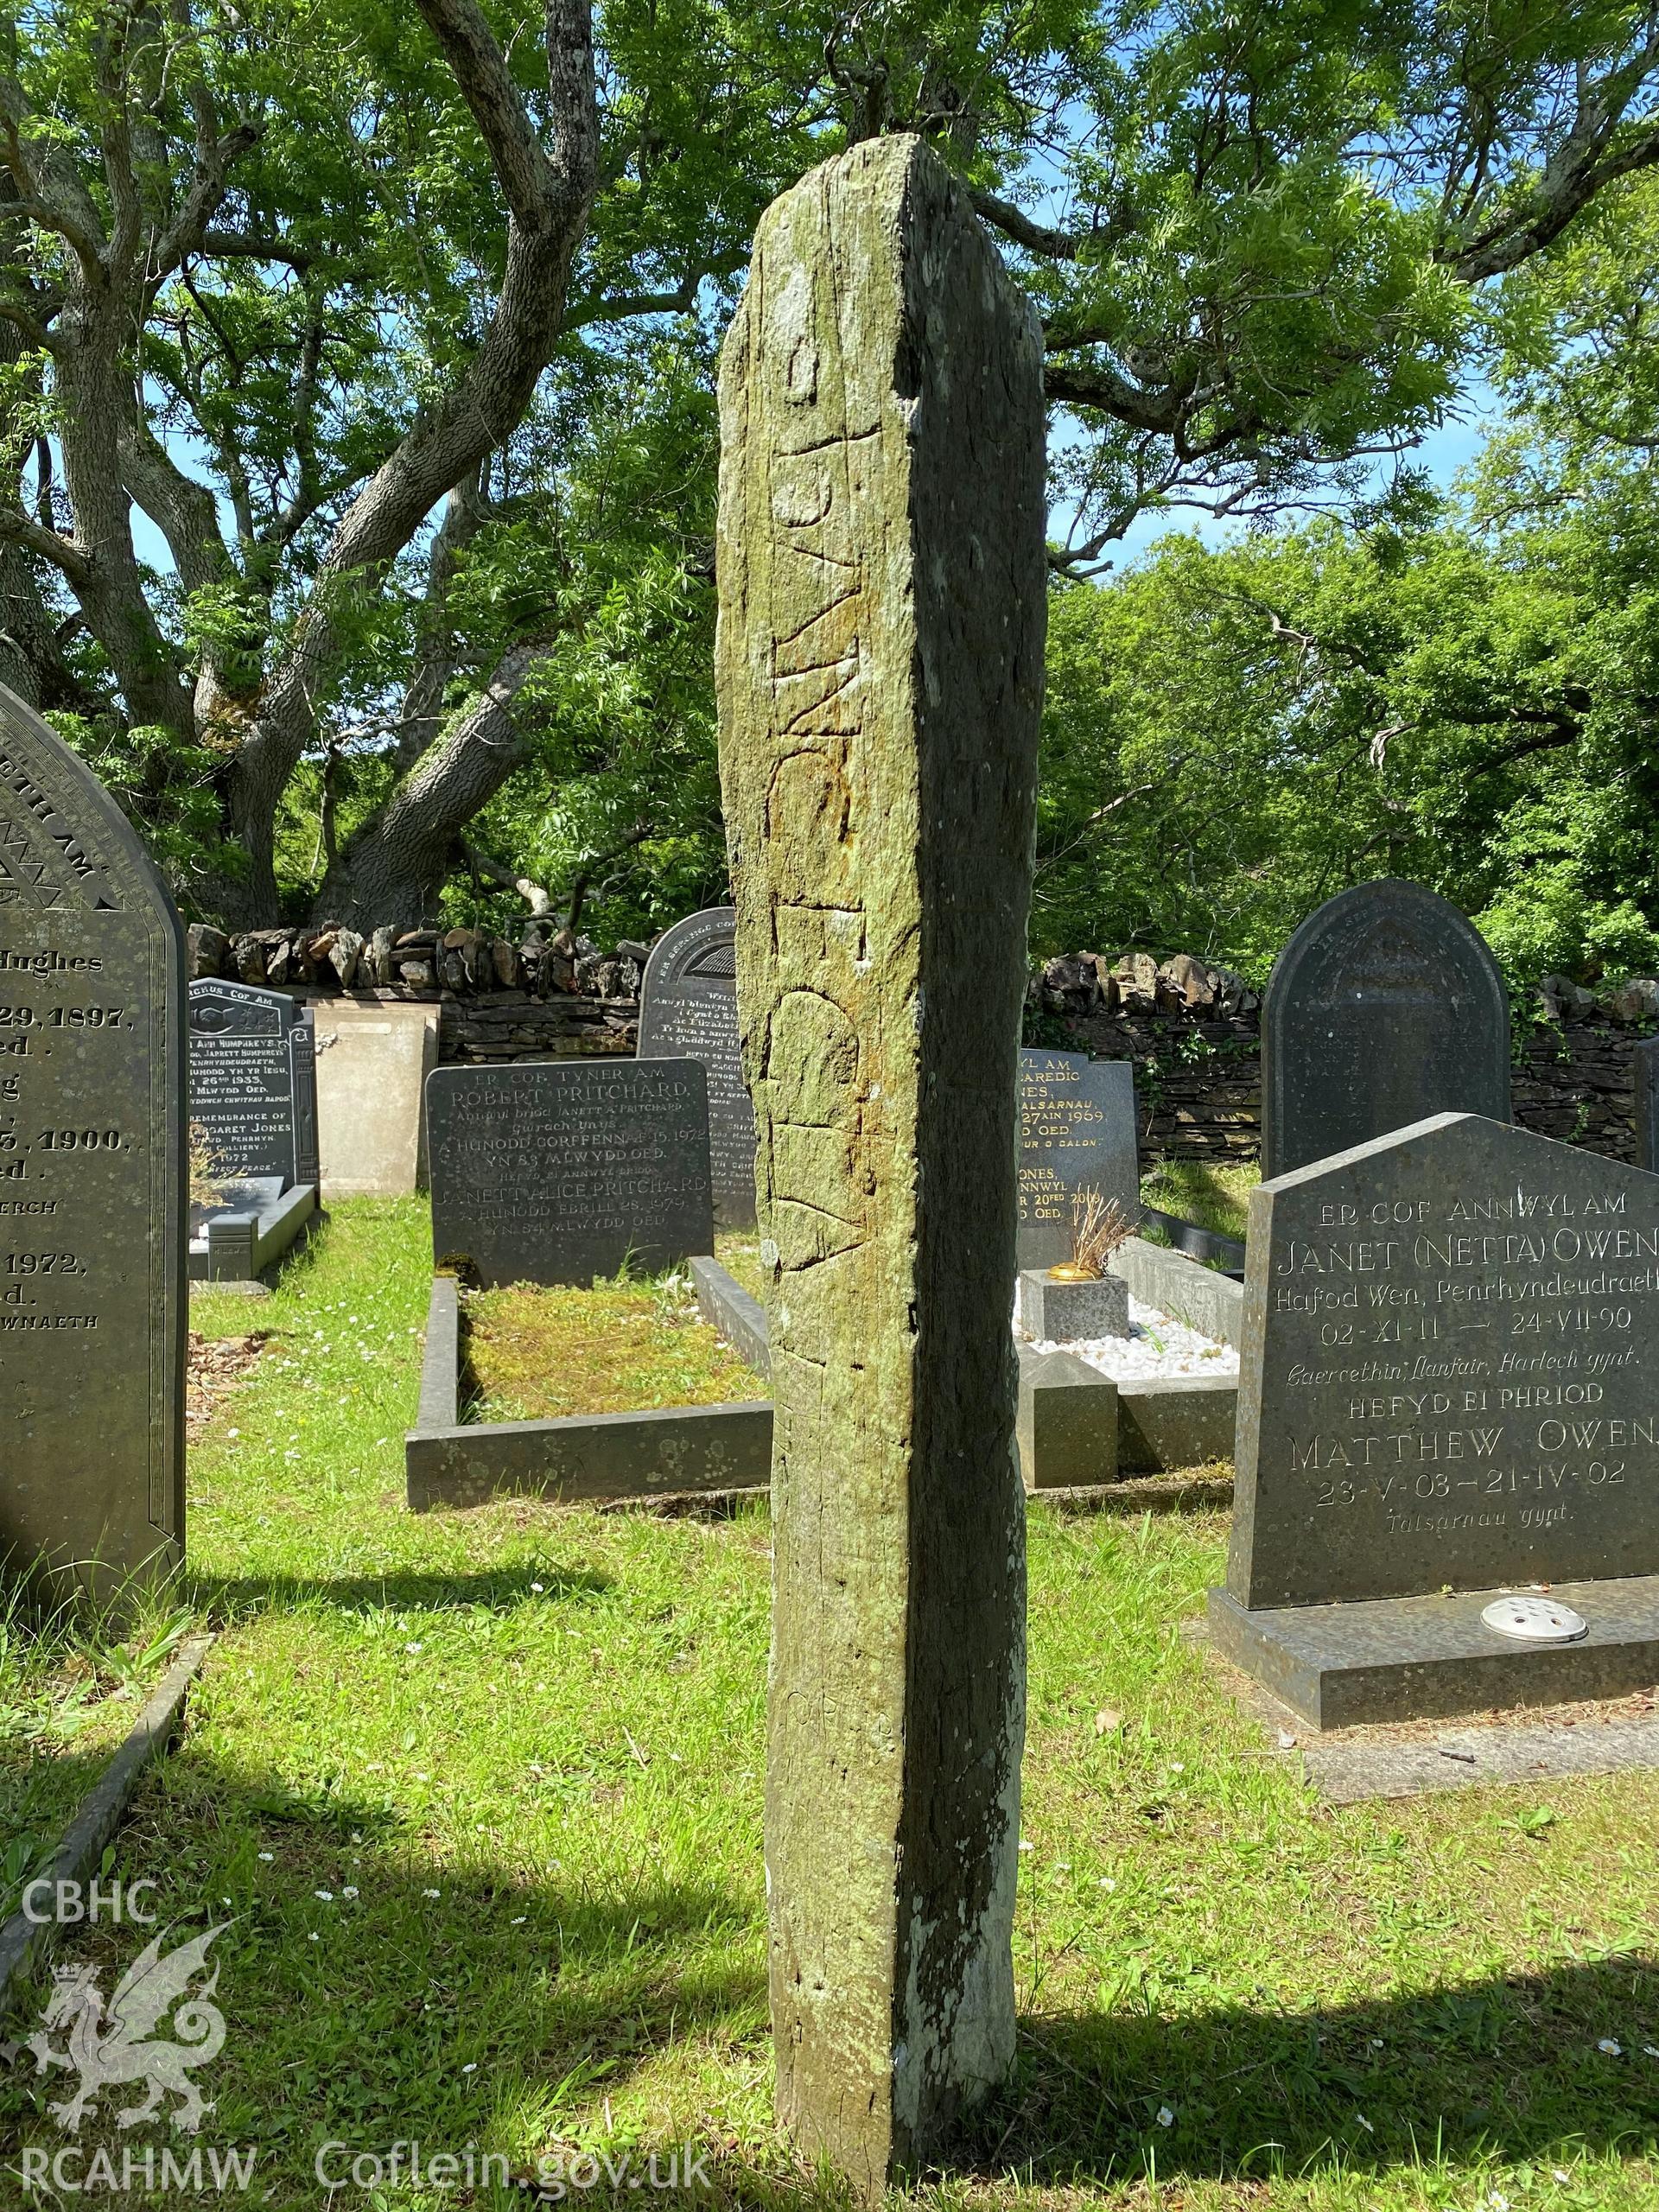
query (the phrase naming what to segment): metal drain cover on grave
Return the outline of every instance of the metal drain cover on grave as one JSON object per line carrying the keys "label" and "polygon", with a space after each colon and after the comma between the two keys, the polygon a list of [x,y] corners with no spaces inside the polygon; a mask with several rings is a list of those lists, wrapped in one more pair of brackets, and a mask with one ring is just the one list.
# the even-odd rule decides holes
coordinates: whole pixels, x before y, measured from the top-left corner
{"label": "metal drain cover on grave", "polygon": [[1520,1642],[1554,1643],[1576,1643],[1588,1636],[1588,1624],[1584,1617],[1572,1608],[1546,1596],[1528,1594],[1508,1594],[1484,1608],[1480,1619],[1493,1630]]}

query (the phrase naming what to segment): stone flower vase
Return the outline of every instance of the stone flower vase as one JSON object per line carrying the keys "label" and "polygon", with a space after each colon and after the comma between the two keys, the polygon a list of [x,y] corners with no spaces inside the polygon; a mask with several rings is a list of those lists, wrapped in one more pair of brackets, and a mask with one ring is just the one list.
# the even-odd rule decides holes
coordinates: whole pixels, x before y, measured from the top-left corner
{"label": "stone flower vase", "polygon": [[1073,1277],[1062,1269],[1022,1269],[1018,1279],[1017,1313],[1020,1332],[1033,1339],[1058,1343],[1129,1335],[1128,1286],[1122,1277],[1110,1274],[1096,1277]]}

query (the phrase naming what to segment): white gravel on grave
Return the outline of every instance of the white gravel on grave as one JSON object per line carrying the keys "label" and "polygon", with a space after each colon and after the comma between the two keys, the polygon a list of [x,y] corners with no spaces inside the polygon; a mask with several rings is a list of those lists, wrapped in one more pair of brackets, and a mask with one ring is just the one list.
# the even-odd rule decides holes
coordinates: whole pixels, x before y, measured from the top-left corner
{"label": "white gravel on grave", "polygon": [[1040,1354],[1063,1351],[1077,1357],[1115,1380],[1162,1378],[1185,1376],[1236,1376],[1239,1370],[1236,1348],[1214,1341],[1132,1297],[1129,1300],[1131,1334],[1127,1338],[1109,1337],[1058,1344],[1041,1339],[1032,1340],[1033,1349]]}

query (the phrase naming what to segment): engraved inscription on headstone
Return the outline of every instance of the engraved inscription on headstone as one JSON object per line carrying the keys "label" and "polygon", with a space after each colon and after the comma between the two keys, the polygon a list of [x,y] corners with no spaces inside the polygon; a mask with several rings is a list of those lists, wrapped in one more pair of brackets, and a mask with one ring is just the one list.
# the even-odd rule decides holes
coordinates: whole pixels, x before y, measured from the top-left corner
{"label": "engraved inscription on headstone", "polygon": [[1441,1111],[1467,1111],[1506,1122],[1510,1116],[1510,1021],[1505,987],[1483,939],[1457,908],[1422,886],[1387,879],[1357,886],[1325,902],[1295,931],[1275,963],[1262,1007],[1262,1170],[1269,1179]]}
{"label": "engraved inscription on headstone", "polygon": [[481,1282],[588,1283],[630,1262],[653,1270],[713,1249],[706,1078],[699,1063],[683,1059],[642,1063],[610,1060],[435,1071],[428,1079],[427,1103],[435,1260],[440,1263],[465,1262]]}
{"label": "engraved inscription on headstone", "polygon": [[217,1174],[226,1179],[280,1176],[284,1188],[317,1181],[315,1052],[311,1017],[284,995],[232,982],[200,979],[189,984],[189,1103],[191,1121],[203,1128]]}
{"label": "engraved inscription on headstone", "polygon": [[707,1072],[715,1218],[722,1227],[752,1227],[755,1221],[755,1123],[741,1061],[735,984],[734,909],[718,906],[691,915],[669,929],[651,950],[641,988],[638,1052],[641,1058],[685,1057],[698,1060]]}
{"label": "engraved inscription on headstone", "polygon": [[1480,1116],[1447,1115],[1433,1118],[1262,1186],[1252,1195],[1238,1427],[1237,1492],[1227,1589],[1239,1605],[1261,1609],[1659,1573],[1659,1179]]}
{"label": "engraved inscription on headstone", "polygon": [[118,807],[89,772],[19,700],[0,690],[0,1548],[16,1565],[39,1558],[105,1588],[130,1571],[175,1564],[183,1549],[183,1365],[185,1344],[184,990],[182,931],[168,897]]}
{"label": "engraved inscription on headstone", "polygon": [[1084,1187],[1097,1190],[1132,1219],[1139,1216],[1139,1182],[1133,1067],[1129,1061],[1090,1060],[1084,1054],[1026,1048],[1020,1054],[1020,1147],[1018,1182],[1018,1263],[1020,1269],[1049,1267],[1071,1257],[1073,1194]]}

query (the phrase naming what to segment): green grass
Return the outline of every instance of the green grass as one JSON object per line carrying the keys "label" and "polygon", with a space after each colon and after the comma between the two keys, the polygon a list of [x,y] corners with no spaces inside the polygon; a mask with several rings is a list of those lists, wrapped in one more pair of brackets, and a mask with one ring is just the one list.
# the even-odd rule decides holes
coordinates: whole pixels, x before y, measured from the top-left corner
{"label": "green grass", "polygon": [[[195,1602],[224,1625],[181,1744],[142,1792],[116,1871],[160,1878],[167,1914],[232,1920],[217,1947],[228,2040],[202,2084],[218,2101],[203,2139],[261,2146],[255,2202],[317,2205],[316,2142],[500,2149],[520,2171],[559,2145],[709,2144],[723,2200],[827,2203],[836,2191],[796,2165],[772,2123],[760,1825],[769,1532],[764,1505],[697,1518],[503,1504],[416,1520],[401,1503],[401,1432],[413,1413],[426,1283],[421,1208],[366,1201],[345,1206],[257,1317],[276,1341],[193,1456],[191,1554]],[[1637,1774],[1332,1810],[1312,1798],[1240,1715],[1179,1631],[1221,1567],[1226,1522],[1213,1510],[1135,1516],[1034,1506],[1031,1513],[1032,1690],[1016,1957],[1023,2035],[1017,2080],[969,2138],[956,2171],[918,2192],[928,2208],[1095,2204],[1135,2212],[1471,2212],[1501,2195],[1518,2211],[1653,2212],[1659,2192],[1659,1989],[1652,1963],[1659,1776]],[[10,2145],[56,2140],[22,2075],[0,2076],[0,2120]],[[376,2212],[465,2203],[464,2196],[394,2190],[334,2202]],[[69,1955],[115,1972],[134,1955],[127,1933],[82,1936]],[[239,1334],[247,1306],[198,1302],[197,1323]]]}
{"label": "green grass", "polygon": [[749,1294],[763,1301],[770,1287],[767,1271],[761,1268],[759,1232],[724,1231],[716,1232],[715,1257]]}
{"label": "green grass", "polygon": [[1141,1179],[1141,1198],[1146,1203],[1211,1231],[1243,1241],[1246,1232],[1249,1193],[1261,1179],[1259,1167],[1254,1163],[1223,1166],[1202,1161],[1166,1161]]}
{"label": "green grass", "polygon": [[0,1600],[0,1916],[14,1910],[24,1886],[52,1855],[61,1833],[105,1763],[133,1725],[141,1707],[192,1624],[190,1611],[179,1605],[176,1593],[147,1588],[137,1591],[124,1612],[120,1598],[112,1595],[99,1612],[48,1601],[31,1605],[15,1589]]}

